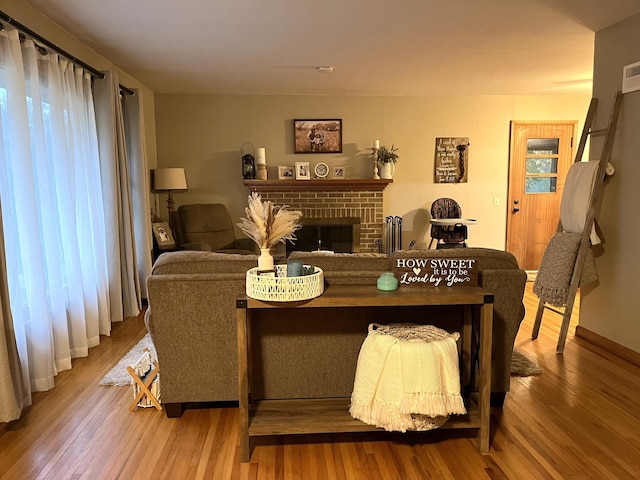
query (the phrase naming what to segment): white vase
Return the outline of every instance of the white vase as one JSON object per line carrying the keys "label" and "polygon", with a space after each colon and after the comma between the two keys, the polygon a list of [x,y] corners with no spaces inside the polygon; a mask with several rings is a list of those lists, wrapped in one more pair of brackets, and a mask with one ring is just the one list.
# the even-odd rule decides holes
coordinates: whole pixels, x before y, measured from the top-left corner
{"label": "white vase", "polygon": [[261,271],[274,270],[274,260],[270,252],[270,248],[260,248],[261,253],[258,259],[258,270]]}
{"label": "white vase", "polygon": [[383,179],[393,179],[393,177],[395,170],[395,163],[391,162],[385,162],[387,163],[382,163],[380,170],[380,177]]}

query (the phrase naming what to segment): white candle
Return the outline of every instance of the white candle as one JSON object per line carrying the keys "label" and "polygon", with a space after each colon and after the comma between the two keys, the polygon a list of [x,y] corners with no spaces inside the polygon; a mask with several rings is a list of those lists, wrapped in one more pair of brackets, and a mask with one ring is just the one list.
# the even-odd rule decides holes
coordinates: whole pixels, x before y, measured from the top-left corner
{"label": "white candle", "polygon": [[380,145],[380,144],[379,140],[374,140],[373,147],[377,149],[379,149]]}
{"label": "white candle", "polygon": [[262,165],[266,164],[266,153],[265,148],[258,148],[257,151],[257,164],[262,164]]}

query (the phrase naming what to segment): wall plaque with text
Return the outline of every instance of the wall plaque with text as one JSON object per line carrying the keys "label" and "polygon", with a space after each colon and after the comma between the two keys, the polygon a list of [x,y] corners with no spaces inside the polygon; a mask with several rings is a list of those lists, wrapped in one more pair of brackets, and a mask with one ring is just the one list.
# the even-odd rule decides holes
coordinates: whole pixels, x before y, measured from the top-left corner
{"label": "wall plaque with text", "polygon": [[434,166],[434,183],[467,183],[468,174],[469,137],[437,137],[435,145]]}
{"label": "wall plaque with text", "polygon": [[393,271],[401,286],[447,287],[469,287],[478,285],[478,279],[477,260],[460,258],[394,258]]}

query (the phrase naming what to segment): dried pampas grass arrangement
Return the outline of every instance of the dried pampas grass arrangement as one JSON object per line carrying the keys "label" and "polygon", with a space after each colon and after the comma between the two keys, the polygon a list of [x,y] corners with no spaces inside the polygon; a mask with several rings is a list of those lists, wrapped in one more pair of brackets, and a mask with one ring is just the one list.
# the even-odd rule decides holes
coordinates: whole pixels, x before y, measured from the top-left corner
{"label": "dried pampas grass arrangement", "polygon": [[301,225],[299,221],[303,212],[288,210],[286,205],[280,207],[274,206],[271,201],[262,201],[260,193],[252,192],[248,198],[248,205],[245,209],[246,218],[242,218],[238,225],[245,234],[253,240],[262,249],[267,249],[280,242],[283,243],[287,240],[295,240],[295,231],[299,229]]}

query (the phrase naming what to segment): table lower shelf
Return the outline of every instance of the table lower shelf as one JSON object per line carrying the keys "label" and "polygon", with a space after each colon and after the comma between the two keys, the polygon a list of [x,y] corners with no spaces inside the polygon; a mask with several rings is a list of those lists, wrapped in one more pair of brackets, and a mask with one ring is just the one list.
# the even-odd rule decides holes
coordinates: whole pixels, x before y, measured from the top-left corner
{"label": "table lower shelf", "polygon": [[[382,429],[364,423],[351,417],[349,410],[350,398],[330,398],[326,399],[263,400],[253,403],[249,420],[249,437],[319,433],[348,433],[374,431],[382,431]],[[467,415],[452,415],[448,422],[443,425],[440,429],[453,429],[462,428],[475,429],[480,428],[480,416],[476,403],[469,401],[467,407],[468,411]]]}

